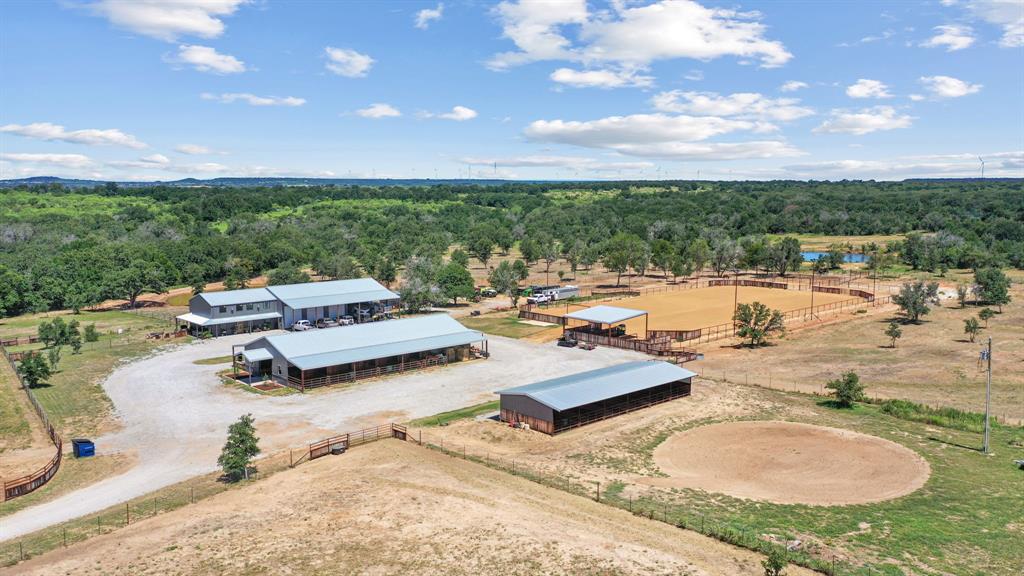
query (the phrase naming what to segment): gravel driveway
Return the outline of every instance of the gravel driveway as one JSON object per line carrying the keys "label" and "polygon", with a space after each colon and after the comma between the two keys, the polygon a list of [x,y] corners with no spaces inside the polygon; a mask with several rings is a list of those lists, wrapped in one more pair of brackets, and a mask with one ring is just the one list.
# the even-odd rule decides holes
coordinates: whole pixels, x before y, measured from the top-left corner
{"label": "gravel driveway", "polygon": [[343,390],[326,390],[280,397],[261,396],[222,385],[216,374],[227,365],[196,365],[195,360],[230,355],[231,345],[251,341],[252,335],[239,335],[182,345],[116,368],[103,385],[123,426],[119,432],[96,439],[98,453],[136,450],[139,463],[127,472],[0,519],[0,542],[112,506],[158,489],[217,469],[216,461],[230,423],[246,412],[254,415],[264,454],[303,445],[330,435],[392,421],[416,418],[495,399],[494,390],[641,358],[638,353],[608,348],[586,351],[489,336],[490,359],[371,381]]}

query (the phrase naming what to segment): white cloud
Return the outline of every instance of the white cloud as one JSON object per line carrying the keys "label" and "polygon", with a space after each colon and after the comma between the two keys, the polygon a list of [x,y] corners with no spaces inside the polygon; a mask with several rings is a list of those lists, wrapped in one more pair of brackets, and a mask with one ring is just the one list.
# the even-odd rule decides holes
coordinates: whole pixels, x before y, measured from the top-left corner
{"label": "white cloud", "polygon": [[[781,167],[793,176],[803,178],[820,178],[893,179],[935,177],[975,177],[979,175],[978,153],[908,156],[879,160],[850,159],[804,163]],[[986,162],[986,176],[1013,177],[1024,177],[1024,151],[1014,151],[989,154],[982,154]]]}
{"label": "white cloud", "polygon": [[571,156],[555,156],[533,155],[516,157],[496,158],[464,157],[458,160],[462,163],[468,165],[507,168],[537,167],[554,168],[570,168],[580,170],[600,171],[639,170],[654,167],[654,163],[643,161],[633,161],[625,162],[619,161],[609,162],[587,157]]}
{"label": "white cloud", "polygon": [[800,101],[794,98],[768,98],[758,93],[738,93],[722,96],[713,92],[687,92],[676,90],[657,94],[651,99],[655,109],[664,112],[670,112],[708,116],[732,116],[748,119],[791,121],[814,114],[813,109],[798,105]]}
{"label": "white cloud", "polygon": [[213,153],[211,149],[205,146],[194,144],[187,144],[181,144],[175,147],[175,151],[188,155],[200,155]]}
{"label": "white cloud", "polygon": [[843,133],[857,135],[863,135],[878,131],[884,131],[909,127],[914,117],[899,114],[892,106],[876,106],[857,111],[841,110],[833,110],[829,119],[825,121],[812,131],[816,133]]}
{"label": "white cloud", "polygon": [[443,15],[443,11],[444,7],[443,3],[438,3],[436,8],[430,9],[429,8],[418,11],[415,18],[415,27],[419,29],[428,29],[430,22],[441,19]]}
{"label": "white cloud", "polygon": [[925,96],[924,96],[920,94],[912,94],[908,95],[908,97],[911,101],[915,101],[916,102],[925,100]]}
{"label": "white cloud", "polygon": [[244,72],[247,70],[245,63],[231,55],[218,53],[214,48],[200,45],[179,45],[177,56],[173,58],[172,62],[190,65],[195,69],[202,72],[209,72],[219,74],[232,74]]}
{"label": "white cloud", "polygon": [[728,142],[699,142],[712,137],[729,133],[760,130],[762,123],[713,117],[657,114],[637,114],[628,116],[613,116],[591,121],[538,120],[532,123],[525,130],[525,136],[531,140],[573,145],[589,148],[607,149],[634,156],[680,159],[723,159],[762,158],[799,155],[800,151],[781,141]]}
{"label": "white cloud", "polygon": [[141,34],[167,41],[173,41],[183,35],[197,36],[205,38],[215,38],[222,34],[225,27],[221,18],[232,15],[246,0],[130,0],[100,0],[88,6],[95,12],[105,17],[114,25]]}
{"label": "white cloud", "polygon": [[92,165],[91,159],[85,155],[77,154],[30,153],[0,153],[0,160],[4,160],[9,162],[38,164],[63,167],[66,168],[84,168]]}
{"label": "white cloud", "polygon": [[289,96],[285,97],[269,96],[259,96],[248,93],[225,93],[221,94],[203,93],[199,96],[206,100],[218,101],[222,103],[233,103],[237,101],[245,102],[253,106],[280,106],[295,107],[305,105],[306,99]]}
{"label": "white cloud", "polygon": [[924,47],[945,47],[948,52],[960,50],[964,49],[972,45],[975,41],[972,30],[969,26],[955,25],[941,25],[934,28],[936,34],[920,45]]}
{"label": "white cloud", "polygon": [[808,87],[808,84],[802,81],[787,81],[780,87],[780,91],[785,92],[792,92],[800,90]]}
{"label": "white cloud", "polygon": [[148,147],[145,143],[139,141],[136,137],[116,129],[86,129],[67,131],[63,126],[45,122],[23,125],[11,124],[0,126],[0,132],[11,133],[31,138],[52,141],[61,141],[78,144],[122,146],[139,149]]}
{"label": "white cloud", "polygon": [[365,77],[368,73],[375,61],[372,57],[358,52],[354,50],[331,47],[326,47],[325,51],[328,61],[324,66],[330,71],[338,75],[352,78]]}
{"label": "white cloud", "polygon": [[1024,46],[1024,11],[1020,0],[974,0],[968,4],[969,9],[978,17],[991,24],[1001,27],[1004,32],[999,44],[1003,48],[1018,48]]}
{"label": "white cloud", "polygon": [[[689,0],[665,0],[644,6],[633,6],[624,2],[612,2],[610,9],[589,13],[585,0],[571,0],[557,3],[503,1],[494,9],[503,28],[503,35],[514,42],[518,50],[495,55],[488,64],[491,68],[502,69],[530,62],[549,60],[569,60],[588,64],[609,63],[632,68],[642,68],[657,60],[684,58],[708,60],[728,55],[759,60],[764,67],[775,67],[786,63],[792,56],[780,42],[764,38],[766,27],[759,22],[760,14],[719,8],[708,8]],[[570,25],[579,25],[576,43],[566,36]]]}
{"label": "white cloud", "polygon": [[920,81],[936,98],[956,98],[979,92],[983,86],[980,84],[972,84],[956,78],[940,75],[928,77],[920,77]]}
{"label": "white cloud", "polygon": [[106,162],[107,166],[125,168],[142,168],[169,169],[172,167],[170,159],[161,154],[155,154],[142,157],[136,160],[113,160]]}
{"label": "white cloud", "polygon": [[697,69],[693,69],[684,75],[683,78],[690,81],[702,81],[704,78],[704,74],[702,70]]}
{"label": "white cloud", "polygon": [[386,103],[374,103],[366,108],[360,109],[354,113],[365,118],[371,118],[375,119],[393,117],[399,117],[403,114],[396,108]]}
{"label": "white cloud", "polygon": [[478,113],[474,110],[464,106],[457,105],[453,107],[450,112],[442,113],[421,112],[417,115],[422,118],[436,118],[457,121],[466,121],[474,118],[478,116]]}
{"label": "white cloud", "polygon": [[889,98],[893,96],[888,91],[888,87],[883,83],[877,80],[867,79],[858,79],[856,83],[847,87],[846,93],[849,97],[861,99],[866,98]]}
{"label": "white cloud", "polygon": [[635,71],[602,69],[598,70],[576,70],[568,68],[559,68],[550,75],[551,80],[574,87],[597,87],[605,89],[627,87],[647,87],[653,84],[654,78],[650,76],[640,75]]}

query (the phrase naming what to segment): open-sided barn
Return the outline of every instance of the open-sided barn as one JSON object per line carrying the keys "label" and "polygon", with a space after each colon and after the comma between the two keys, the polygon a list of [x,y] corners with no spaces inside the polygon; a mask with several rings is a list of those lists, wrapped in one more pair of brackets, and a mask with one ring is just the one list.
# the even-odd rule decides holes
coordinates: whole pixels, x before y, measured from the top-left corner
{"label": "open-sided barn", "polygon": [[635,361],[507,389],[499,391],[502,421],[524,423],[535,429],[550,434],[558,433],[593,422],[691,394],[691,381],[696,374],[677,365],[661,361]]}
{"label": "open-sided barn", "polygon": [[434,314],[419,317],[267,336],[255,340],[233,351],[237,366],[255,375],[268,376],[276,382],[302,390],[309,388],[445,364],[487,354],[487,338],[483,333],[468,329],[446,314]]}

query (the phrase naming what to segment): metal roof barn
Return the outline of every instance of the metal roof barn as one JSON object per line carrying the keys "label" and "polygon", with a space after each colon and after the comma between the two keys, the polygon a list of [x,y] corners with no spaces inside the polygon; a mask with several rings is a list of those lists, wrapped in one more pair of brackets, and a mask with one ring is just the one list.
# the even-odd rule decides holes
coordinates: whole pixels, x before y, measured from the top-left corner
{"label": "metal roof barn", "polygon": [[223,306],[275,300],[275,297],[265,288],[252,288],[248,289],[244,289],[215,292],[204,292],[197,295],[197,297],[205,301],[211,306]]}
{"label": "metal roof barn", "polygon": [[566,317],[595,324],[616,324],[634,318],[646,315],[647,311],[604,305],[596,306],[573,312],[565,315]]}
{"label": "metal roof barn", "polygon": [[635,361],[498,391],[501,401],[501,416],[504,421],[527,423],[533,428],[552,434],[690,394],[693,372],[670,363],[661,361]]}
{"label": "metal roof barn", "polygon": [[371,277],[354,279],[271,286],[266,288],[274,297],[293,309],[309,308],[328,305],[348,304],[399,299],[399,295],[387,289]]}

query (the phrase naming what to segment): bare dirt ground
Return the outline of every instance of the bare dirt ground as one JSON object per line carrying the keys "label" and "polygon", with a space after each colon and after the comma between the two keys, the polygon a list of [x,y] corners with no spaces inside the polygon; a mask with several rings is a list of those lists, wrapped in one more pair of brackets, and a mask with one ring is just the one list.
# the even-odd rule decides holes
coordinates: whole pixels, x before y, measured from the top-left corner
{"label": "bare dirt ground", "polygon": [[[607,303],[616,306],[649,311],[649,329],[689,330],[731,322],[734,310],[734,301],[748,304],[756,301],[784,312],[811,306],[811,292],[754,287],[739,287],[736,297],[737,288],[730,286],[719,286],[646,294],[636,297],[616,299]],[[815,306],[852,299],[850,295],[839,295],[816,292],[813,297]],[[542,311],[556,315],[564,315],[567,309],[555,306]],[[633,320],[642,328],[643,320]],[[580,308],[571,306],[569,312]]]}
{"label": "bare dirt ground", "polygon": [[856,371],[870,396],[906,399],[934,406],[947,406],[975,412],[983,411],[986,373],[978,358],[983,343],[990,335],[994,340],[992,402],[993,414],[1013,423],[1024,421],[1024,288],[1016,284],[1011,291],[1013,301],[987,323],[975,344],[963,332],[965,319],[977,315],[982,307],[972,306],[961,309],[954,300],[946,300],[924,317],[921,324],[901,325],[903,335],[894,348],[889,347],[889,340],[883,333],[890,321],[896,317],[896,307],[869,308],[867,314],[844,314],[842,324],[806,326],[774,341],[770,346],[757,349],[735,347],[727,342],[714,342],[703,347],[706,359],[687,365],[691,369],[714,379],[724,375],[732,381],[766,384],[787,389],[821,393],[823,384],[849,370]]}
{"label": "bare dirt ground", "polygon": [[654,461],[669,478],[650,478],[644,482],[663,487],[695,488],[743,498],[786,504],[802,504],[832,506],[884,501],[914,492],[925,484],[930,474],[928,462],[911,450],[889,440],[839,429],[791,422],[748,421],[722,423],[702,426],[675,434],[654,450]]}
{"label": "bare dirt ground", "polygon": [[95,439],[99,453],[136,451],[140,462],[126,473],[103,480],[87,488],[9,515],[0,525],[0,541],[99,510],[217,468],[216,461],[229,424],[245,413],[253,414],[264,453],[302,445],[334,434],[397,420],[417,418],[496,399],[494,390],[644,357],[634,352],[608,348],[590,351],[537,344],[492,336],[489,340],[490,358],[365,382],[347,388],[323,389],[312,393],[270,397],[262,396],[223,385],[216,374],[227,365],[193,363],[197,360],[231,355],[231,345],[251,341],[252,335],[238,335],[177,346],[117,367],[102,385],[113,403],[120,430]]}
{"label": "bare dirt ground", "polygon": [[[91,540],[35,558],[0,573],[26,575],[96,573],[115,575],[186,574],[530,574],[656,574],[723,575],[762,574],[759,555],[705,537],[474,464],[391,439],[353,450],[342,457],[323,458],[259,482]],[[791,566],[786,574],[812,574],[806,570]]]}

